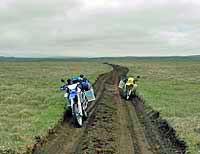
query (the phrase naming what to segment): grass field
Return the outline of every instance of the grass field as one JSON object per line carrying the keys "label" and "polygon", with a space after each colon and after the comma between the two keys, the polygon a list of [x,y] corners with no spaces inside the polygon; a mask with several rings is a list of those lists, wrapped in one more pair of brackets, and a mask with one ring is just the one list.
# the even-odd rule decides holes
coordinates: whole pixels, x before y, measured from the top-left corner
{"label": "grass field", "polygon": [[19,152],[23,152],[26,148],[34,143],[34,136],[41,136],[47,134],[49,128],[53,128],[61,117],[63,113],[64,109],[64,103],[63,94],[58,89],[62,84],[59,79],[78,75],[81,73],[85,74],[91,82],[94,82],[97,76],[112,69],[109,66],[94,62],[0,62],[0,131],[0,149],[5,149],[9,148]]}
{"label": "grass field", "polygon": [[[34,144],[34,136],[41,136],[46,134],[49,128],[53,128],[61,117],[64,110],[64,106],[63,93],[59,92],[58,88],[62,85],[60,82],[60,78],[66,78],[69,76],[75,76],[83,73],[87,75],[91,82],[94,82],[98,74],[109,71],[111,67],[95,62],[47,62],[0,62],[0,145],[0,149],[9,148],[20,152],[24,151],[27,146]],[[168,120],[171,125],[177,130],[179,136],[185,140],[189,146],[189,150],[191,154],[196,154],[200,153],[200,99],[200,62],[189,59],[170,60],[164,59],[165,60],[151,59],[139,60],[135,59],[131,61],[131,59],[126,60],[120,59],[118,61],[110,59],[110,63],[114,63],[126,66],[130,69],[130,75],[140,75],[139,88],[140,95],[142,95],[147,105],[160,112],[162,117]]]}
{"label": "grass field", "polygon": [[126,66],[130,69],[130,75],[140,75],[139,88],[140,95],[142,95],[148,105],[150,105],[154,109],[160,112],[162,117],[168,120],[171,125],[177,130],[179,136],[187,141],[189,148],[190,153],[195,154],[200,153],[200,90],[200,62],[197,61],[195,62],[189,60],[176,62],[175,60],[171,61],[163,61],[155,60],[157,61],[145,60],[146,61],[139,60],[141,61],[116,62],[119,64]]}

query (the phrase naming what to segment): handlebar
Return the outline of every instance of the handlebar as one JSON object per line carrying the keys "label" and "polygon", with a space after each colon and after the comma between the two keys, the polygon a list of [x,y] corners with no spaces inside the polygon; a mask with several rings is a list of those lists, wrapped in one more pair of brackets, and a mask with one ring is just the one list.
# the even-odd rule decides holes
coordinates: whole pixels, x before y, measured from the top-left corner
{"label": "handlebar", "polygon": [[67,86],[65,85],[60,87],[60,91],[65,91],[67,88]]}
{"label": "handlebar", "polygon": [[64,83],[65,83],[65,80],[63,79],[59,80]]}

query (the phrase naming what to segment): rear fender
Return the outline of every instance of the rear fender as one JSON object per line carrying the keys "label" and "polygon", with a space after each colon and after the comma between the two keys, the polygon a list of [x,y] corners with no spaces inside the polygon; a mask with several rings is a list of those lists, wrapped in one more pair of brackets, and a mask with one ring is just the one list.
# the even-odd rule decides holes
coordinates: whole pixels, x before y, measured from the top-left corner
{"label": "rear fender", "polygon": [[129,96],[131,96],[132,90],[129,90],[128,93]]}

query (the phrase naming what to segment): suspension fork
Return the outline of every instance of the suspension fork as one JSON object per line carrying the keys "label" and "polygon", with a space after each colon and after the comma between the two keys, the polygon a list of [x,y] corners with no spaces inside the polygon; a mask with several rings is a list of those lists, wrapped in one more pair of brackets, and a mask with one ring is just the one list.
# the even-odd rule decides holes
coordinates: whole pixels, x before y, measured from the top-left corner
{"label": "suspension fork", "polygon": [[77,95],[77,99],[78,109],[81,116],[83,115],[82,112],[82,107],[80,97],[81,96]]}

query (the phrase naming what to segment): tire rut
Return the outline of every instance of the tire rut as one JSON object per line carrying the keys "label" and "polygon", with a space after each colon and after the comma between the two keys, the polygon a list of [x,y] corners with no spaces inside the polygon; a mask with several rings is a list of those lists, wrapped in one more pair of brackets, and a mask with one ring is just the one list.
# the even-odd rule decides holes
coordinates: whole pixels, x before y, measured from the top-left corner
{"label": "tire rut", "polygon": [[[70,154],[74,153],[76,145],[80,140],[80,138],[83,134],[84,131],[89,120],[85,122],[82,128],[76,129],[73,125],[72,120],[69,114],[65,113],[63,119],[63,120],[55,129],[53,134],[51,134],[46,138],[45,139],[38,142],[33,150],[32,154]],[[89,119],[95,110],[95,107],[97,103],[100,99],[103,91],[105,87],[105,83],[110,76],[110,72],[105,74],[100,75],[93,86],[96,94],[96,101],[89,105],[88,110],[89,113],[88,118]]]}
{"label": "tire rut", "polygon": [[135,154],[135,149],[137,149],[134,145],[134,143],[132,135],[130,128],[129,123],[130,120],[128,115],[127,113],[127,109],[125,104],[120,100],[120,96],[117,96],[117,97],[120,101],[118,105],[119,121],[119,127],[120,125],[119,134],[119,148],[118,153],[121,154]]}
{"label": "tire rut", "polygon": [[[95,103],[91,104],[88,109],[89,114],[89,118],[81,129],[75,129],[72,124],[69,123],[69,118],[67,118],[68,122],[66,120],[62,125],[58,127],[56,133],[50,136],[46,145],[39,150],[35,150],[34,154],[45,154],[45,152],[48,154],[177,154],[184,154],[185,148],[183,143],[179,148],[179,145],[174,143],[168,138],[159,130],[160,126],[154,124],[155,122],[146,113],[144,106],[142,101],[136,97],[131,101],[126,101],[121,98],[120,93],[118,87],[119,79],[123,76],[127,74],[128,70],[127,68],[116,65],[112,65],[113,67],[113,71],[100,76],[96,82],[95,86],[96,99]],[[177,143],[179,143],[176,138]]]}
{"label": "tire rut", "polygon": [[147,141],[144,131],[144,128],[142,127],[140,122],[135,111],[135,109],[131,103],[126,101],[127,102],[124,102],[126,106],[126,113],[128,114],[128,118],[127,119],[129,122],[129,130],[131,133],[134,144],[135,150],[134,148],[135,154],[157,154],[155,152],[153,153],[151,150],[151,148]]}
{"label": "tire rut", "polygon": [[153,154],[145,136],[144,130],[141,125],[133,105],[129,102],[122,101],[119,92],[118,87],[119,77],[120,79],[119,71],[114,71],[111,77],[106,83],[105,90],[97,106],[95,114],[91,118],[91,120],[89,124],[86,128],[85,132],[81,139],[79,146],[77,149],[76,153],[83,154],[125,154]]}

